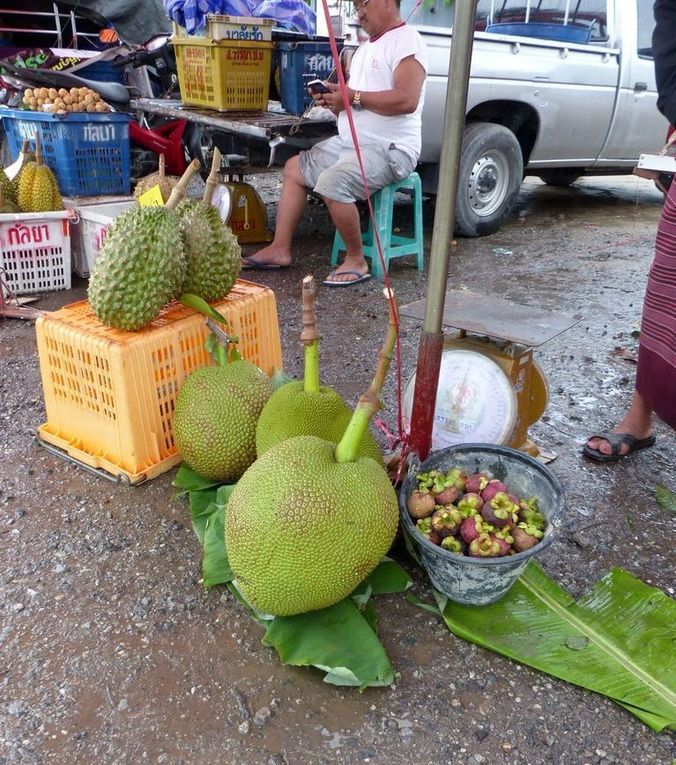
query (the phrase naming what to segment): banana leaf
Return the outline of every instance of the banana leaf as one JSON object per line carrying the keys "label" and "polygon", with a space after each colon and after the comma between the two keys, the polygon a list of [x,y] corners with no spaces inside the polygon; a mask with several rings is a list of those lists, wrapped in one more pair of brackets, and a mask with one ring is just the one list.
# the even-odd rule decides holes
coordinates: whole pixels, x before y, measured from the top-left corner
{"label": "banana leaf", "polygon": [[549,674],[611,698],[656,731],[676,727],[676,602],[658,589],[647,585],[621,569],[614,568],[576,602],[569,593],[557,585],[533,560],[505,597],[494,604],[478,607],[453,603],[440,593],[435,593],[440,613],[450,630],[457,636]]}
{"label": "banana leaf", "polygon": [[204,587],[225,584],[254,620],[266,629],[262,644],[275,648],[282,662],[296,666],[313,666],[325,672],[324,681],[335,685],[354,686],[363,691],[366,687],[390,685],[394,680],[395,673],[384,649],[377,636],[376,612],[371,599],[372,595],[403,592],[411,586],[411,579],[395,561],[385,557],[376,568],[359,586],[351,596],[328,608],[288,617],[274,617],[260,613],[248,602],[238,588],[228,561],[224,532],[225,515],[229,497],[235,485],[214,483],[201,478],[186,466],[180,466],[173,484],[188,494],[193,528],[203,548],[202,569]]}

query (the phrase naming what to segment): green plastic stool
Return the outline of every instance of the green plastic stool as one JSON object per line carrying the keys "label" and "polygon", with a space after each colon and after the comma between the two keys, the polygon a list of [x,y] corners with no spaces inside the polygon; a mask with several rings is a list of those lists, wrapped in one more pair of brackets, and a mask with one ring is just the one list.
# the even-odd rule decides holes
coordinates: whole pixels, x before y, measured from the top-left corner
{"label": "green plastic stool", "polygon": [[[408,177],[387,186],[372,195],[371,201],[385,261],[385,272],[389,271],[389,264],[391,259],[404,256],[416,255],[417,270],[423,270],[422,188],[419,175],[414,171]],[[413,237],[393,234],[393,218],[394,196],[397,191],[412,192],[414,206],[413,217]],[[369,221],[369,228],[362,236],[362,242],[365,258],[371,262],[371,273],[376,277],[383,277],[383,272],[371,221]],[[332,250],[331,265],[337,265],[340,252],[347,251],[341,235],[336,231]]]}

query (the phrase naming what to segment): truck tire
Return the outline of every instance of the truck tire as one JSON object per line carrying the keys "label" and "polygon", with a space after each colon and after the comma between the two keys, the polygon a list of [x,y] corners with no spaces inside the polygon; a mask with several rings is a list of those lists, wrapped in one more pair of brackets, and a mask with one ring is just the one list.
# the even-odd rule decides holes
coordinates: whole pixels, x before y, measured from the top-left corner
{"label": "truck tire", "polygon": [[580,176],[580,171],[575,168],[567,168],[563,169],[554,169],[540,173],[538,177],[546,184],[552,186],[564,188],[569,186],[577,180]]}
{"label": "truck tire", "polygon": [[510,212],[517,198],[523,177],[523,157],[517,137],[508,129],[500,125],[491,123],[469,123],[464,132],[459,171],[458,191],[456,203],[456,231],[460,236],[475,237],[488,235],[497,231]]}

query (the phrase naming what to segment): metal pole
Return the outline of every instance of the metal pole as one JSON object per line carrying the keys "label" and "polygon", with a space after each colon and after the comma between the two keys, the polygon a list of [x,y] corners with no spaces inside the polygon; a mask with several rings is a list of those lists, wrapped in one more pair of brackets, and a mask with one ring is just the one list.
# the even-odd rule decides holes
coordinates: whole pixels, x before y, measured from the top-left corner
{"label": "metal pole", "polygon": [[430,448],[436,397],[443,346],[442,322],[448,270],[450,243],[453,233],[460,159],[465,120],[477,0],[455,0],[453,31],[446,98],[443,137],[439,168],[439,174],[424,319],[419,347],[413,405],[411,417],[411,449],[421,460],[427,458]]}

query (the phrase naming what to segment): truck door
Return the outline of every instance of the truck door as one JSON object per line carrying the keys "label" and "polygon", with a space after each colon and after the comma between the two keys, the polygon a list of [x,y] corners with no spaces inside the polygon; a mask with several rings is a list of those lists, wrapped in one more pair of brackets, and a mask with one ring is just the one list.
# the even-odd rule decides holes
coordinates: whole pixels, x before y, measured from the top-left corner
{"label": "truck door", "polygon": [[614,44],[622,50],[620,62],[620,84],[615,110],[607,139],[595,167],[618,164],[618,160],[633,164],[642,152],[656,151],[662,147],[666,138],[667,122],[659,113],[656,106],[657,94],[651,44],[654,25],[653,0],[617,0],[616,5],[616,27],[618,38]]}

